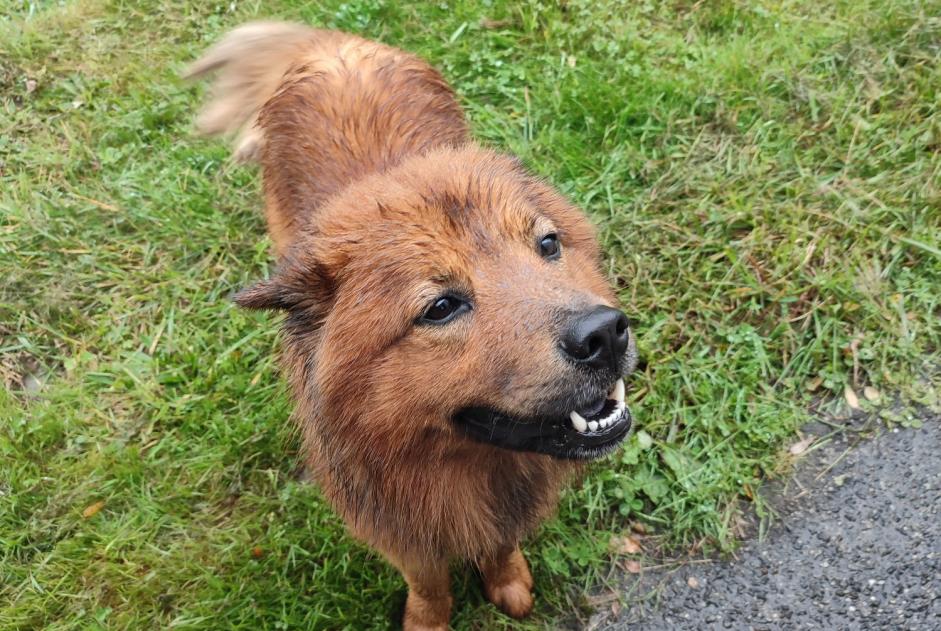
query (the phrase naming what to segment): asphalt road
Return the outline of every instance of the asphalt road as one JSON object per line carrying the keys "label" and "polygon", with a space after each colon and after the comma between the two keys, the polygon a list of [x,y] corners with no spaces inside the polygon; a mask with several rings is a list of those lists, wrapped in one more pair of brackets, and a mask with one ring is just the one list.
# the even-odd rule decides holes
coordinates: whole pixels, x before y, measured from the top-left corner
{"label": "asphalt road", "polygon": [[921,429],[883,430],[881,434],[847,449],[853,442],[845,437],[828,444],[808,456],[787,488],[778,490],[779,519],[762,541],[754,540],[742,547],[734,560],[688,564],[672,571],[647,572],[639,577],[627,577],[621,591],[632,595],[615,615],[610,608],[601,609],[584,628],[593,630],[728,629],[898,629],[941,630],[941,419],[928,418]]}

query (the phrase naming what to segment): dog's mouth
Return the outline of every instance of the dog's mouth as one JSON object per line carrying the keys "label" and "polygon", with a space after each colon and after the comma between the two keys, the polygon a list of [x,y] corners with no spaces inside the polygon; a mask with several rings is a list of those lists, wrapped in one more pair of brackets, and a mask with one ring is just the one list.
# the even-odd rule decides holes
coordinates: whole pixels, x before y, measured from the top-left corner
{"label": "dog's mouth", "polygon": [[607,394],[587,404],[567,412],[531,418],[521,418],[486,407],[471,407],[462,409],[455,415],[454,420],[468,436],[476,440],[512,450],[536,452],[559,458],[584,460],[598,458],[611,453],[628,434],[632,426],[632,416],[625,402],[625,388],[623,379],[618,379]]}

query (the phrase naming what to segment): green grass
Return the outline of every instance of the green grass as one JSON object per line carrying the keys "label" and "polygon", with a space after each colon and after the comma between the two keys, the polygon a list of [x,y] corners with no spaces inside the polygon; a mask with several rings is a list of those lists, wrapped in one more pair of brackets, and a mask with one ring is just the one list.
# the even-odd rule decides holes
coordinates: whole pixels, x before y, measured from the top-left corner
{"label": "green grass", "polygon": [[[228,165],[225,146],[190,135],[201,91],[176,79],[184,64],[231,27],[250,18],[277,16],[353,31],[423,54],[441,69],[460,93],[479,140],[517,154],[588,210],[599,228],[623,302],[635,321],[647,367],[633,382],[633,406],[642,432],[564,497],[559,515],[526,546],[538,583],[537,629],[556,616],[585,615],[585,589],[606,576],[608,538],[634,519],[648,523],[666,544],[728,551],[734,546],[740,512],[757,500],[761,479],[782,470],[782,452],[815,399],[830,394],[836,411],[845,386],[872,385],[909,403],[935,404],[941,317],[941,4],[937,1],[569,2],[385,2],[380,0],[250,3],[0,1],[0,374],[6,386],[0,394],[0,629],[385,628],[405,595],[402,580],[372,552],[350,540],[315,488],[296,480],[298,442],[285,422],[291,407],[274,364],[277,317],[240,312],[227,300],[233,290],[267,273],[270,263],[255,172]],[[484,603],[475,579],[456,573],[455,628],[504,628],[511,623]],[[887,407],[878,410],[889,424],[906,420]],[[85,518],[82,511],[101,500],[101,511]]]}

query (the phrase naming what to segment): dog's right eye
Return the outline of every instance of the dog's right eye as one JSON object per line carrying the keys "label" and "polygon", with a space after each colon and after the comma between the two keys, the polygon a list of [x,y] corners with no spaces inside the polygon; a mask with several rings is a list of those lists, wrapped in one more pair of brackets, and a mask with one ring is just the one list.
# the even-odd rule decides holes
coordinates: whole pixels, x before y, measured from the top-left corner
{"label": "dog's right eye", "polygon": [[557,234],[551,233],[545,236],[540,240],[539,245],[540,254],[546,259],[551,261],[559,258],[561,254],[561,245],[559,242]]}
{"label": "dog's right eye", "polygon": [[444,324],[451,321],[459,315],[471,309],[470,305],[467,301],[457,297],[448,295],[437,298],[434,301],[428,308],[420,319],[419,323],[436,324]]}

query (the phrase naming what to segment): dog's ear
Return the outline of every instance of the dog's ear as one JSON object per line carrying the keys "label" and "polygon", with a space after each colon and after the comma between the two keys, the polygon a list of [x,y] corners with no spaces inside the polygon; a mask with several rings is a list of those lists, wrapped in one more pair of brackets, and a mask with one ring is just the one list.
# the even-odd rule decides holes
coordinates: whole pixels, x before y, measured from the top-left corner
{"label": "dog's ear", "polygon": [[333,297],[333,280],[324,266],[318,263],[285,258],[271,277],[239,291],[233,297],[234,302],[244,308],[256,310],[269,310],[292,311],[302,308],[321,310]]}
{"label": "dog's ear", "polygon": [[292,296],[290,290],[280,282],[279,278],[273,277],[250,286],[239,291],[233,296],[233,301],[241,307],[256,310],[289,310],[297,304],[296,297]]}

